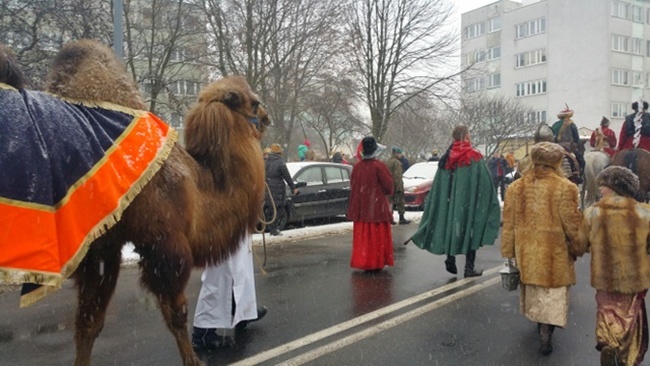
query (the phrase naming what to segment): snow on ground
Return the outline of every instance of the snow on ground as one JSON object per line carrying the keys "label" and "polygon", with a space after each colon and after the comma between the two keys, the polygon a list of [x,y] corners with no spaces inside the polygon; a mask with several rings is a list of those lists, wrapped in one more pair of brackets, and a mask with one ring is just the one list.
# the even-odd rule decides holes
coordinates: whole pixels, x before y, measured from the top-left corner
{"label": "snow on ground", "polygon": [[[303,240],[326,236],[341,234],[352,231],[352,222],[344,222],[331,224],[291,229],[283,231],[281,236],[272,236],[267,233],[263,235],[267,245],[283,243],[297,242]],[[133,245],[129,243],[124,247],[122,253],[124,262],[134,262],[139,260],[139,255],[133,251]],[[422,211],[406,211],[405,218],[411,221],[411,225],[418,224],[422,215]],[[261,233],[255,233],[253,236],[253,244],[261,247],[263,238]],[[400,217],[395,213],[394,218],[397,222]]]}

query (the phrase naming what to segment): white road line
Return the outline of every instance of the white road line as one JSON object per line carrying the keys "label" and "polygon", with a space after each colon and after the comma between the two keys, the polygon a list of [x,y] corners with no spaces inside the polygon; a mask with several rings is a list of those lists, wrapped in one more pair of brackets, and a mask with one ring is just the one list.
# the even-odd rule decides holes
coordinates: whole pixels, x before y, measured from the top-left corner
{"label": "white road line", "polygon": [[428,312],[450,303],[500,282],[501,278],[496,277],[466,289],[445,297],[432,303],[425,305],[364,330],[358,332],[336,341],[320,347],[288,360],[278,365],[287,366],[301,365],[334,351],[375,335],[415,318]]}
{"label": "white road line", "polygon": [[[401,301],[355,318],[296,340],[285,344],[232,364],[232,366],[237,366],[254,365],[282,355],[341,332],[391,313],[416,303],[438,295],[453,289],[467,284],[476,280],[476,278],[466,278],[434,289],[416,296]],[[501,265],[485,271],[483,275],[488,276],[497,272],[504,267]],[[456,296],[455,294],[449,297]],[[437,302],[431,303],[436,304]]]}

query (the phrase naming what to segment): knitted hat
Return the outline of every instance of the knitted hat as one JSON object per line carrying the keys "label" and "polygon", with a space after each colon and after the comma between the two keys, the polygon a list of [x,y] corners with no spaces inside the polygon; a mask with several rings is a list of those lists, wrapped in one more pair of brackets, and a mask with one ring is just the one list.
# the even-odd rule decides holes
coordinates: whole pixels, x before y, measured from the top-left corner
{"label": "knitted hat", "polygon": [[600,123],[601,126],[609,126],[610,124],[610,123],[609,119],[604,116],[603,117]]}
{"label": "knitted hat", "polygon": [[310,146],[310,141],[307,139],[304,140],[304,145],[307,145],[305,146],[310,147],[311,145]]}
{"label": "knitted hat", "polygon": [[283,152],[283,148],[279,144],[275,143],[271,145],[270,150],[271,153],[280,154]]}
{"label": "knitted hat", "polygon": [[639,189],[639,179],[630,169],[620,166],[609,166],[602,171],[597,177],[597,182],[599,186],[605,186],[613,190],[621,196],[630,197],[635,197]]}
{"label": "knitted hat", "polygon": [[401,148],[397,147],[393,147],[392,149],[393,153],[395,153],[402,154],[403,152],[403,150]]}
{"label": "knitted hat", "polygon": [[558,167],[561,163],[564,156],[564,149],[559,144],[544,141],[536,144],[532,147],[530,155],[532,161],[534,165],[542,165],[552,167]]}

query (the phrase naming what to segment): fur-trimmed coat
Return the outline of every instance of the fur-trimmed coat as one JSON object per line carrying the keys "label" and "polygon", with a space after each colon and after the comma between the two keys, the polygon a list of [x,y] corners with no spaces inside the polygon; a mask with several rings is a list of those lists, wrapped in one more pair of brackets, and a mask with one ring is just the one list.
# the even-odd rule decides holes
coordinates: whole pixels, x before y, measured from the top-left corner
{"label": "fur-trimmed coat", "polygon": [[640,203],[631,198],[615,195],[601,200],[585,210],[581,234],[584,250],[591,252],[591,286],[598,290],[628,294],[633,294],[650,288],[650,261],[648,255],[648,241],[650,237],[650,205]]}
{"label": "fur-trimmed coat", "polygon": [[501,247],[502,256],[506,258],[515,258],[523,284],[554,288],[576,284],[574,264],[575,258],[585,253],[578,241],[582,215],[578,209],[578,187],[560,175],[559,170],[546,166],[535,166],[523,174],[522,178],[515,181],[506,191],[503,213],[503,227]]}

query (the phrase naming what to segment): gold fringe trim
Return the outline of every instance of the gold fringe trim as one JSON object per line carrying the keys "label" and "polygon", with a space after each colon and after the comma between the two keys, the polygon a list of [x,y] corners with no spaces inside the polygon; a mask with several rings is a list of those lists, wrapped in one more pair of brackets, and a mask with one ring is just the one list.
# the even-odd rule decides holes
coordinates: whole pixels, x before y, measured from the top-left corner
{"label": "gold fringe trim", "polygon": [[21,201],[12,199],[9,199],[4,197],[0,197],[0,204],[24,208],[32,210],[41,211],[51,213],[55,213],[55,208],[51,206],[32,202]]}
{"label": "gold fringe trim", "polygon": [[17,89],[5,83],[0,82],[0,89],[3,89],[17,91]]}
{"label": "gold fringe trim", "polygon": [[65,102],[72,104],[84,106],[90,108],[100,108],[120,112],[134,116],[138,117],[143,115],[149,113],[148,111],[135,109],[108,102],[102,101],[81,100],[70,98],[64,97],[56,94],[45,92],[45,93],[50,95]]}
{"label": "gold fringe trim", "polygon": [[121,197],[118,207],[101,221],[88,233],[77,251],[62,268],[60,275],[53,275],[46,280],[46,276],[41,275],[34,271],[25,271],[24,275],[17,277],[18,271],[12,270],[0,270],[1,275],[0,279],[11,278],[22,278],[22,283],[27,282],[39,284],[43,286],[27,294],[21,296],[21,307],[28,306],[41,299],[50,293],[60,288],[63,282],[76,270],[88,251],[90,244],[104,234],[118,222],[121,218],[123,213],[128,207],[133,200],[160,169],[170,154],[178,138],[177,132],[174,129],[170,128],[164,143],[159,149],[158,153],[155,158],[151,161],[148,167],[133,185],[125,195]]}

